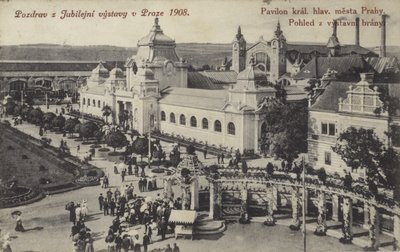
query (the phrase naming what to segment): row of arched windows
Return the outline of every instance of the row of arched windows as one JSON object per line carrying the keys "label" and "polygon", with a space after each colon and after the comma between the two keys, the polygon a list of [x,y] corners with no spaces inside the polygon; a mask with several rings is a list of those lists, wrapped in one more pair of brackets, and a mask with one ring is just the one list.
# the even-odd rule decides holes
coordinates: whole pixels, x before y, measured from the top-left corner
{"label": "row of arched windows", "polygon": [[[96,101],[94,98],[93,100],[87,99],[87,106],[92,106],[96,107]],[[100,108],[101,108],[101,102],[99,99],[97,102],[97,107]],[[82,105],[86,105],[86,100],[84,97],[82,100]],[[105,106],[105,102],[103,100],[103,107]],[[92,104],[91,102],[92,100]]]}
{"label": "row of arched windows", "polygon": [[[229,122],[227,126],[227,130],[228,134],[233,135],[235,135],[235,127],[234,123],[230,122]],[[214,131],[217,132],[222,132],[222,126],[220,121],[215,119],[214,124]],[[190,119],[190,126],[195,128],[199,127],[198,126],[197,118],[195,116],[191,116]],[[204,129],[209,129],[209,123],[207,118],[203,118],[201,121],[201,128]],[[179,124],[182,125],[186,125],[186,119],[185,115],[181,114],[179,117]],[[175,113],[170,113],[169,118],[169,122],[172,123],[176,123]],[[166,121],[166,113],[163,111],[161,111],[161,121]]]}

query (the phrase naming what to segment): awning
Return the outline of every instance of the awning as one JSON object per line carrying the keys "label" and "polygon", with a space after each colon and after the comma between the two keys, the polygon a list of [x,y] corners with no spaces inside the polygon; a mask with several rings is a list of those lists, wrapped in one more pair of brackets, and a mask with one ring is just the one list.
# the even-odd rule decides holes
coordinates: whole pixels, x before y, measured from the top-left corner
{"label": "awning", "polygon": [[173,209],[171,212],[169,219],[169,222],[171,222],[179,224],[194,224],[194,223],[196,219],[197,215],[196,211],[186,210],[177,210]]}

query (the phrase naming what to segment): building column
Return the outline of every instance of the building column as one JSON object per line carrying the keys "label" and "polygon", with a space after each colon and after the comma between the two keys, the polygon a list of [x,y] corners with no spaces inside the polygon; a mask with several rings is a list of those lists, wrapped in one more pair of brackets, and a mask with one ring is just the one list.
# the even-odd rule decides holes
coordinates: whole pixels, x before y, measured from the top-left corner
{"label": "building column", "polygon": [[322,236],[326,235],[327,228],[326,221],[326,197],[325,192],[321,191],[319,191],[318,194],[318,199],[317,203],[318,211],[317,226],[315,231],[314,234]]}
{"label": "building column", "polygon": [[292,215],[292,222],[290,226],[291,229],[295,230],[299,230],[300,228],[300,221],[299,217],[301,213],[300,205],[299,202],[300,198],[299,193],[299,188],[297,187],[293,187],[292,190],[291,195]]}
{"label": "building column", "polygon": [[369,211],[369,205],[365,202],[364,201],[363,213],[364,215],[363,228],[368,229],[369,227],[370,214]]}
{"label": "building column", "polygon": [[245,187],[240,190],[241,199],[241,213],[239,222],[246,222],[249,220],[248,211],[248,191],[246,187]]}
{"label": "building column", "polygon": [[198,181],[199,180],[195,179],[194,180],[191,184],[190,193],[191,191],[191,202],[190,206],[191,210],[198,210],[199,206],[199,186]]}
{"label": "building column", "polygon": [[215,182],[211,181],[209,183],[209,194],[210,192],[209,201],[209,218],[214,218],[214,211],[215,203],[214,205],[215,199],[215,188],[214,183]]}
{"label": "building column", "polygon": [[334,194],[333,196],[332,194],[332,220],[337,221],[339,221],[338,215],[339,211],[339,199],[338,195]]}
{"label": "building column", "polygon": [[343,230],[343,237],[339,240],[343,243],[351,243],[352,239],[353,232],[352,231],[352,224],[353,218],[352,207],[353,209],[352,199],[348,197],[344,197],[343,200],[343,204],[342,208],[343,212],[343,224],[342,222],[343,227],[342,232]]}
{"label": "building column", "polygon": [[394,228],[393,232],[394,240],[394,250],[397,251],[400,249],[400,216],[396,214],[394,214],[393,219]]}
{"label": "building column", "polygon": [[259,134],[259,118],[257,115],[256,118],[254,121],[255,132],[254,133],[254,142],[255,140],[254,147],[254,152],[256,153],[260,153],[259,146],[259,141],[258,141],[260,137]]}
{"label": "building column", "polygon": [[369,247],[371,248],[378,249],[380,244],[379,240],[380,226],[380,222],[379,224],[380,217],[379,212],[377,207],[373,205],[370,205],[369,210],[369,236]]}

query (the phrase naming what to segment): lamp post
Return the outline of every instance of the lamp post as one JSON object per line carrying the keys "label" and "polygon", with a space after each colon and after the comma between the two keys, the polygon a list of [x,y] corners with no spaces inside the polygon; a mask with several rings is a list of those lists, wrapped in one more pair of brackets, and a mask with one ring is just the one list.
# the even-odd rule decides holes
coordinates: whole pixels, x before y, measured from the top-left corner
{"label": "lamp post", "polygon": [[149,135],[148,152],[148,167],[150,171],[151,154],[151,131],[154,126],[155,122],[155,118],[153,113],[151,113],[149,117]]}

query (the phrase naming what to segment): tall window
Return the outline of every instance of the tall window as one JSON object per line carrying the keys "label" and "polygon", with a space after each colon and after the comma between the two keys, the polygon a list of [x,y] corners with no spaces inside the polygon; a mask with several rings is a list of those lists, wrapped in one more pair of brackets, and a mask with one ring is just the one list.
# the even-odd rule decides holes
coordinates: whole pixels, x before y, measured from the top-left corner
{"label": "tall window", "polygon": [[219,132],[221,132],[221,122],[218,120],[217,119],[214,123],[214,131]]}
{"label": "tall window", "polygon": [[202,121],[202,128],[204,129],[208,129],[208,120],[205,118],[203,118]]}
{"label": "tall window", "polygon": [[231,121],[228,125],[228,134],[233,135],[235,135],[235,126]]}
{"label": "tall window", "polygon": [[101,106],[101,102],[102,101],[98,100],[98,105],[99,109]]}
{"label": "tall window", "polygon": [[93,99],[93,105],[95,108],[96,104],[95,99]]}
{"label": "tall window", "polygon": [[88,101],[87,105],[90,106],[90,99],[88,99]]}
{"label": "tall window", "polygon": [[174,113],[170,113],[170,121],[171,123],[175,123],[176,121],[175,122],[175,117]]}
{"label": "tall window", "polygon": [[164,111],[161,111],[161,121],[166,121],[166,115]]}
{"label": "tall window", "polygon": [[197,121],[196,117],[192,116],[190,120],[190,123],[191,127],[197,127]]}
{"label": "tall window", "polygon": [[325,152],[325,164],[327,165],[331,165],[331,153],[329,152]]}
{"label": "tall window", "polygon": [[83,98],[82,101],[82,105],[85,105],[85,98]]}
{"label": "tall window", "polygon": [[180,124],[182,125],[186,125],[186,119],[184,115],[182,113],[180,116]]}
{"label": "tall window", "polygon": [[325,135],[334,136],[335,136],[336,131],[336,127],[334,123],[321,123],[321,134]]}

